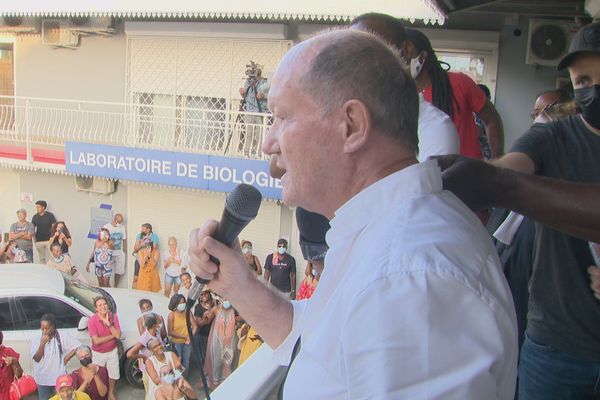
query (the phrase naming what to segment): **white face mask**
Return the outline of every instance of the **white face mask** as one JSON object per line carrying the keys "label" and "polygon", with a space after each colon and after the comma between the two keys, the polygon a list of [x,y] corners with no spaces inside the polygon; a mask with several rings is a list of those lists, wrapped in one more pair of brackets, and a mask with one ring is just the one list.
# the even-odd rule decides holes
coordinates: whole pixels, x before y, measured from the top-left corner
{"label": "white face mask", "polygon": [[420,61],[420,57],[416,57],[410,60],[410,72],[413,79],[417,79],[421,71],[423,66],[423,62]]}
{"label": "white face mask", "polygon": [[243,247],[242,250],[243,254],[248,254],[251,250],[251,248],[249,247]]}
{"label": "white face mask", "polygon": [[315,278],[318,274],[318,271],[314,268],[312,270],[312,274]]}

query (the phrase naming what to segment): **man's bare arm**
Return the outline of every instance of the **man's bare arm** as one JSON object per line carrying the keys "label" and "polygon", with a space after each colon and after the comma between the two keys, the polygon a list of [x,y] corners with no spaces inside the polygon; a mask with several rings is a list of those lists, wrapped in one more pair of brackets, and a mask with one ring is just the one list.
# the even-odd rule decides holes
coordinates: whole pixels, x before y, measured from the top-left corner
{"label": "man's bare arm", "polygon": [[512,210],[563,232],[589,241],[600,242],[600,184],[592,184],[576,183],[521,173],[502,168],[496,168],[484,162],[457,156],[445,156],[437,158],[443,172],[444,188],[451,191],[471,208],[477,210],[489,207],[501,207]]}

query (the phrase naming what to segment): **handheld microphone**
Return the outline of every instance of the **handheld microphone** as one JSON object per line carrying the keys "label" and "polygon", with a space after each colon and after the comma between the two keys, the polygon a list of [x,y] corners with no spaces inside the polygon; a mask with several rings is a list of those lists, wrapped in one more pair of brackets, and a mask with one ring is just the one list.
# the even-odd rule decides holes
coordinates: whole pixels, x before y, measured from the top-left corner
{"label": "handheld microphone", "polygon": [[[247,184],[239,184],[234,190],[227,195],[222,216],[213,238],[229,247],[231,247],[240,233],[248,224],[252,220],[256,217],[262,200],[262,194],[254,187]],[[191,306],[197,301],[203,288],[210,281],[196,276],[196,280],[190,290],[188,296],[188,302]],[[218,265],[220,264],[219,260],[212,256],[210,256],[211,261]]]}

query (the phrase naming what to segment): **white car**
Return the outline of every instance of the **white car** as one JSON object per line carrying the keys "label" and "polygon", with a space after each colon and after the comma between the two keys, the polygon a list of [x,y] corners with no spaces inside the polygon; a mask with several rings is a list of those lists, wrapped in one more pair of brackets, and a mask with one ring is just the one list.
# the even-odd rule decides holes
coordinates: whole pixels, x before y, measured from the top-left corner
{"label": "white car", "polygon": [[[0,266],[0,328],[4,335],[3,343],[20,354],[20,362],[25,372],[32,373],[32,361],[30,355],[32,337],[40,330],[40,319],[43,314],[50,313],[55,315],[58,330],[67,332],[84,344],[91,345],[91,340],[87,331],[87,320],[96,312],[92,302],[95,297],[102,295],[108,299],[109,305],[118,315],[122,331],[122,342],[125,352],[138,341],[139,335],[136,323],[137,319],[141,314],[138,305],[139,299],[146,298],[152,301],[154,311],[166,318],[168,314],[168,299],[159,294],[135,290],[112,288],[98,288],[74,279],[70,276],[41,264],[9,264]],[[121,354],[121,371],[130,384],[141,387],[141,375],[134,360],[128,360]],[[73,357],[67,366],[69,372],[80,367],[77,358]]]}

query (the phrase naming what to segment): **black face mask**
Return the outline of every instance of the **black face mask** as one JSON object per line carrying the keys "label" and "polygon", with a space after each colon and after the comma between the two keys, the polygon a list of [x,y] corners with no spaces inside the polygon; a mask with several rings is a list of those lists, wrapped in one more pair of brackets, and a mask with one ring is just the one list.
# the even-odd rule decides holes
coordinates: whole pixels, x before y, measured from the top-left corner
{"label": "black face mask", "polygon": [[596,129],[600,129],[600,85],[593,85],[593,86],[574,90],[575,101],[585,121],[590,125]]}
{"label": "black face mask", "polygon": [[87,357],[80,359],[80,361],[81,365],[85,367],[89,366],[92,362],[92,357]]}

